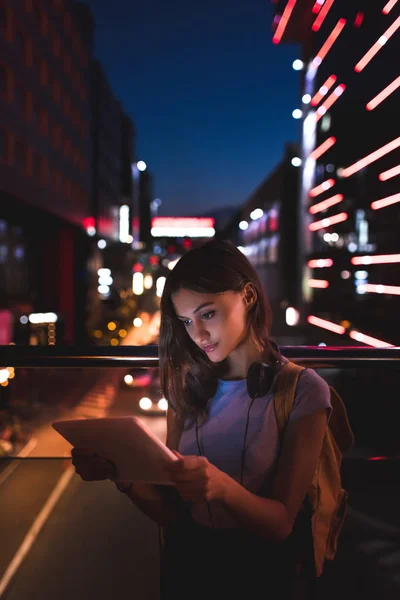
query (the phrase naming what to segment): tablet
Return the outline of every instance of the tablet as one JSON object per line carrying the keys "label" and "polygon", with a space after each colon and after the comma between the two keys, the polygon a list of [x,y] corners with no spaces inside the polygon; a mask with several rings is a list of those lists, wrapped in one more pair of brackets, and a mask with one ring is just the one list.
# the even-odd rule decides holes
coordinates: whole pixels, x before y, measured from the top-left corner
{"label": "tablet", "polygon": [[138,418],[134,416],[100,418],[57,421],[53,423],[53,428],[75,447],[93,450],[101,457],[112,462],[115,466],[117,471],[116,480],[129,481],[137,481],[158,484],[172,485],[165,467],[171,462],[178,460],[171,450]]}

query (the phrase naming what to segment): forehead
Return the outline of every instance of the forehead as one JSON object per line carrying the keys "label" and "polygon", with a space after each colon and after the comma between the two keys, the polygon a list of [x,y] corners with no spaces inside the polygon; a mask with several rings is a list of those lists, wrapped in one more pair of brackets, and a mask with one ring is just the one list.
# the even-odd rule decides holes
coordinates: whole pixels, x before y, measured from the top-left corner
{"label": "forehead", "polygon": [[175,310],[178,315],[187,315],[193,313],[200,305],[207,303],[220,304],[229,300],[230,295],[235,294],[232,292],[225,292],[217,294],[205,293],[197,292],[185,289],[181,289],[171,295],[172,302],[174,306]]}

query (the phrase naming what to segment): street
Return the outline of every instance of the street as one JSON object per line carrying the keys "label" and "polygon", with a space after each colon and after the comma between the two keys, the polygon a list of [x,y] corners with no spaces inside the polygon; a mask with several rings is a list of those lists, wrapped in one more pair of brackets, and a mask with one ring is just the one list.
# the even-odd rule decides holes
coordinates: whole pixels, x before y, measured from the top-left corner
{"label": "street", "polygon": [[[156,600],[158,596],[159,555],[157,526],[139,512],[126,497],[116,491],[113,482],[84,483],[69,467],[71,462],[62,456],[68,455],[68,444],[52,431],[49,423],[41,428],[39,438],[29,458],[16,461],[20,464],[5,478],[1,479],[10,462],[0,474],[0,491],[2,503],[2,518],[0,526],[0,597],[9,600],[44,600],[52,598],[81,600],[94,598],[98,600],[130,594],[137,600]],[[339,550],[334,564],[328,564],[324,575],[319,582],[321,598],[333,600],[340,596],[344,600],[378,596],[382,600],[396,600],[400,592],[400,578],[399,461],[366,461],[356,448],[344,462],[343,481],[350,494],[350,509],[339,543]],[[123,384],[118,387],[107,411],[109,415],[139,414],[138,401],[145,391],[131,388]],[[151,416],[142,416],[161,439],[165,439],[165,417]],[[46,443],[58,458],[40,457]],[[99,410],[104,411],[104,395],[98,389]],[[95,394],[91,394],[91,411],[95,409]]]}

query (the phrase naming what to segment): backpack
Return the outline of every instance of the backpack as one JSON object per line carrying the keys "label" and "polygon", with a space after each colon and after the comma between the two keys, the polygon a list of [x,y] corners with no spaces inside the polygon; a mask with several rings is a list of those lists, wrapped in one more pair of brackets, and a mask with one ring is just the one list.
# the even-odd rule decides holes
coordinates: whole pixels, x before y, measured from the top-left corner
{"label": "backpack", "polygon": [[[311,527],[315,576],[319,577],[322,573],[325,560],[333,560],[336,554],[338,538],[346,515],[347,501],[347,492],[342,488],[341,479],[342,454],[354,444],[354,437],[347,416],[346,409],[342,400],[335,390],[329,385],[332,411],[324,439],[320,457],[306,501],[311,511]],[[279,374],[274,399],[275,414],[278,427],[281,444],[293,405],[297,383],[300,373],[305,369],[289,361],[282,368]]]}

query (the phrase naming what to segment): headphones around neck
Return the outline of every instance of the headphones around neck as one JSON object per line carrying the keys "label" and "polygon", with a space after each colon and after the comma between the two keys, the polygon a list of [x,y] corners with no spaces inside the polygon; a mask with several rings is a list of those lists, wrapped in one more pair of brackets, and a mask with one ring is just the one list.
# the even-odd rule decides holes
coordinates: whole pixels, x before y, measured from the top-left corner
{"label": "headphones around neck", "polygon": [[271,388],[277,369],[278,361],[272,365],[271,365],[258,361],[252,363],[249,368],[247,374],[246,382],[248,395],[253,400],[257,398],[265,396]]}

